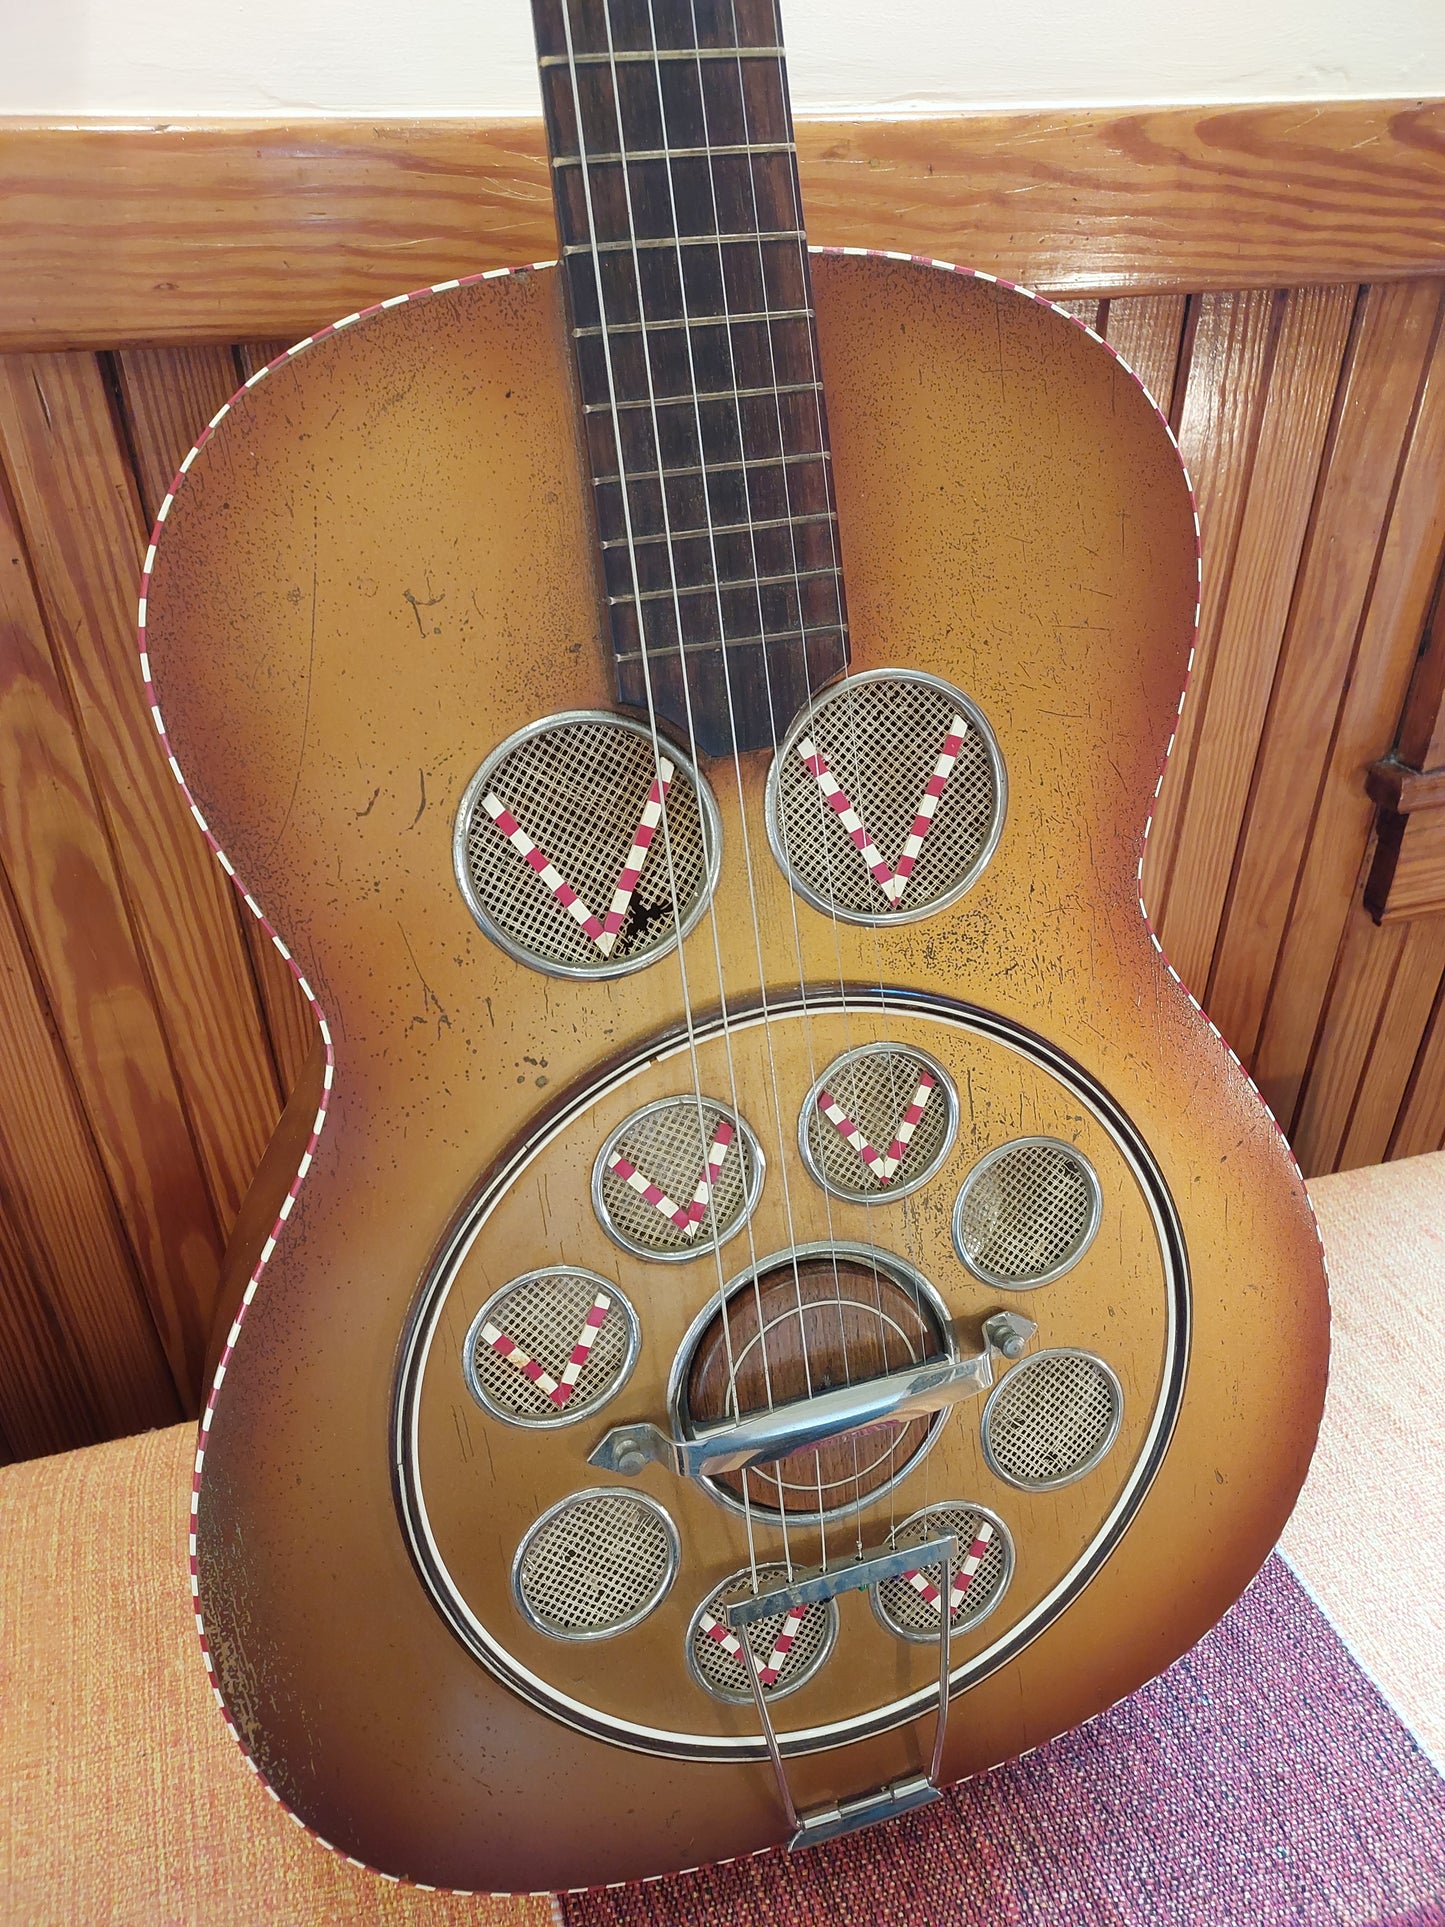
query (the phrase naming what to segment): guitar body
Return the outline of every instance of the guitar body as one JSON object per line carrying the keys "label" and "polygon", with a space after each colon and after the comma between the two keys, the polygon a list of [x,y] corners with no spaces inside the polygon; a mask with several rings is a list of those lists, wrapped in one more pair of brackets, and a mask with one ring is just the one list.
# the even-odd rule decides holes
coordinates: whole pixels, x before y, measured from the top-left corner
{"label": "guitar body", "polygon": [[[716,906],[685,937],[692,1045],[675,956],[610,979],[560,978],[526,966],[481,928],[457,882],[456,823],[474,773],[494,748],[541,719],[616,710],[559,278],[543,269],[452,287],[329,332],[239,396],[177,486],[150,574],[145,645],[167,739],[210,831],[291,952],[324,1016],[333,1068],[317,1054],[249,1200],[228,1261],[224,1374],[207,1417],[196,1523],[199,1611],[225,1712],[265,1781],[326,1842],[388,1872],[451,1887],[517,1890],[619,1881],[761,1849],[789,1833],[747,1688],[719,1696],[699,1678],[698,1607],[749,1560],[782,1561],[783,1526],[661,1463],[604,1473],[587,1460],[610,1425],[666,1418],[685,1373],[699,1402],[719,1284],[798,1246],[888,1255],[893,1326],[917,1285],[968,1352],[986,1314],[1019,1311],[1039,1326],[1028,1347],[1105,1360],[1117,1402],[1096,1462],[1070,1478],[1008,1476],[1002,1434],[984,1451],[979,1398],[955,1404],[892,1480],[784,1516],[795,1566],[880,1545],[921,1507],[967,1504],[1005,1529],[1011,1568],[992,1611],[951,1639],[955,1685],[941,1778],[972,1775],[1092,1716],[1171,1663],[1235,1600],[1270,1550],[1303,1479],[1323,1400],[1328,1324],[1318,1242],[1299,1173],[1252,1087],[1156,950],[1139,907],[1140,846],[1193,641],[1198,581],[1194,514],[1173,444],[1140,386],[1095,339],[1047,306],[1002,286],[911,261],[818,256],[813,266],[855,675],[915,671],[965,693],[994,736],[1008,786],[998,845],[968,890],[930,915],[884,927],[835,920],[792,891],[765,829],[770,752],[690,760],[715,797]],[[844,1802],[929,1769],[939,1646],[903,1637],[858,1593],[842,1596],[774,1718],[799,1809]],[[641,1107],[699,1088],[744,1120],[754,1186],[745,1236],[661,1263],[624,1251],[599,1219],[600,1151]],[[636,1359],[606,1401],[565,1423],[508,1424],[466,1382],[486,1307],[510,1280],[561,1264],[626,1296]],[[958,1255],[954,1202],[981,1157],[1020,1137],[1076,1146],[1097,1177],[1096,1237],[1064,1275],[1023,1292],[988,1284]],[[943,1070],[924,1115],[942,1147],[928,1183],[863,1203],[818,1183],[799,1144],[824,1067],[880,1040]],[[536,1521],[588,1489],[644,1496],[677,1534],[657,1598],[610,1637],[558,1637],[517,1558]],[[922,791],[938,743],[904,758],[903,789]],[[296,1167],[324,1102],[324,1124],[299,1187]]]}

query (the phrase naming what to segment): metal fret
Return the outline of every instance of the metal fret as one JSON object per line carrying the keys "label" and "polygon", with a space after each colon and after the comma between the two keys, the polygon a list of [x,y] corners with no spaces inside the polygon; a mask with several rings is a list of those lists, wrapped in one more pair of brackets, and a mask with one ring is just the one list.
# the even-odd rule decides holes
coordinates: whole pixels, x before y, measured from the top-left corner
{"label": "metal fret", "polygon": [[659,589],[642,591],[639,595],[628,594],[608,597],[607,601],[611,606],[629,605],[639,602],[671,600],[675,597],[719,594],[726,591],[759,589],[790,584],[813,578],[840,574],[840,565],[836,564],[789,571],[773,575],[757,575],[687,586],[675,585]]}
{"label": "metal fret", "polygon": [[619,662],[638,662],[676,656],[697,656],[707,651],[725,648],[730,652],[743,648],[764,647],[779,643],[804,642],[811,637],[827,635],[847,637],[847,624],[831,623],[770,631],[765,634],[726,638],[725,642],[692,640],[681,643],[661,644],[648,643],[645,648],[615,652],[615,660]]}
{"label": "metal fret", "polygon": [[814,310],[810,307],[754,311],[729,314],[700,314],[683,317],[635,322],[608,323],[605,328],[601,326],[574,327],[571,332],[575,338],[597,338],[605,333],[611,336],[627,333],[658,332],[672,329],[729,326],[736,324],[813,318]]}
{"label": "metal fret", "polygon": [[791,154],[796,152],[793,142],[743,143],[731,145],[717,145],[554,156],[551,163],[554,169],[576,166],[629,165],[635,163],[695,159],[711,159],[722,156],[745,155]]}
{"label": "metal fret", "polygon": [[[682,529],[632,537],[630,546],[637,547],[695,539],[757,533],[804,524],[836,521],[836,512],[828,510],[750,521]],[[602,539],[600,546],[605,550],[629,547],[628,537]]]}
{"label": "metal fret", "polygon": [[821,450],[786,455],[748,458],[733,461],[662,468],[656,467],[635,471],[624,477],[616,472],[593,476],[594,487],[626,480],[629,486],[666,478],[718,474],[808,462],[831,462],[831,451]]}
{"label": "metal fret", "polygon": [[[586,458],[597,495],[597,540],[620,699],[677,726],[714,756],[773,744],[776,713],[792,713],[849,662],[848,634],[813,302],[783,52],[774,12],[698,7],[685,35],[707,46],[647,46],[650,11],[609,0],[534,0],[549,154]],[[752,652],[735,690],[715,672],[731,648]],[[659,648],[653,630],[678,646]]]}
{"label": "metal fret", "polygon": [[543,68],[631,63],[653,63],[659,61],[737,60],[755,58],[782,59],[786,50],[780,46],[768,47],[736,47],[624,50],[590,53],[547,55],[540,58],[539,65]]}
{"label": "metal fret", "polygon": [[584,412],[588,414],[609,414],[617,410],[662,408],[802,392],[821,392],[822,383],[815,380],[765,386],[690,393],[683,395],[663,397],[646,397],[584,404]]}
{"label": "metal fret", "polygon": [[756,245],[760,243],[787,240],[806,240],[803,229],[698,234],[565,244],[561,251],[564,256],[598,254],[690,246]]}

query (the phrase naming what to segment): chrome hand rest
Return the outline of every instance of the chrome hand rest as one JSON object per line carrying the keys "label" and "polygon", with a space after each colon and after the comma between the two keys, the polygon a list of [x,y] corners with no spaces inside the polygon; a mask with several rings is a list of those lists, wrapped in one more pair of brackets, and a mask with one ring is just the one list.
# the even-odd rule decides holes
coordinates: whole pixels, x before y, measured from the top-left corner
{"label": "chrome hand rest", "polygon": [[628,1477],[639,1475],[649,1463],[665,1464],[684,1477],[707,1477],[783,1460],[798,1450],[881,1423],[901,1423],[930,1415],[991,1387],[995,1354],[1009,1361],[1019,1358],[1037,1326],[1014,1312],[998,1312],[982,1320],[983,1349],[972,1355],[938,1359],[730,1420],[695,1427],[689,1437],[675,1438],[652,1422],[640,1421],[611,1428],[588,1457],[594,1467]]}

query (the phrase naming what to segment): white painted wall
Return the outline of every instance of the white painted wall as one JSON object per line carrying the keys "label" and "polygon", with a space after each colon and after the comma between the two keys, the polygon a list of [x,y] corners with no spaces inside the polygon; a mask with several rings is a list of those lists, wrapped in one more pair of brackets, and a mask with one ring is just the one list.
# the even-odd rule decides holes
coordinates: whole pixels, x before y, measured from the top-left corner
{"label": "white painted wall", "polygon": [[[889,115],[946,111],[968,106],[1101,104],[1445,95],[1445,0],[903,0],[784,0],[794,101],[800,111]],[[113,0],[0,0],[0,114],[172,117],[233,114],[528,115],[539,112],[527,0]]]}

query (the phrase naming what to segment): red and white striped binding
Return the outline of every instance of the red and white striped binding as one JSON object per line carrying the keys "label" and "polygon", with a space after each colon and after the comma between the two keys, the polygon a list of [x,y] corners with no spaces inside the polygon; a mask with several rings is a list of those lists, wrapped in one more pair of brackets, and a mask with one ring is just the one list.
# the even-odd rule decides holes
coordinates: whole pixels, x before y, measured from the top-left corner
{"label": "red and white striped binding", "polygon": [[[767,1663],[762,1662],[751,1649],[747,1649],[761,1685],[766,1688],[774,1684],[795,1641],[806,1612],[806,1607],[799,1607],[787,1613]],[[698,1622],[704,1633],[743,1665],[744,1644],[717,1618],[704,1608]]]}
{"label": "red and white striped binding", "polygon": [[688,1238],[694,1237],[705,1215],[735,1132],[732,1122],[725,1118],[719,1120],[691,1204],[685,1208],[678,1205],[619,1150],[614,1150],[607,1159],[607,1167],[674,1224]]}
{"label": "red and white striped binding", "polygon": [[895,871],[890,870],[846,795],[836,781],[826,761],[809,737],[800,740],[796,751],[819,785],[820,790],[891,905],[896,908],[901,900],[967,733],[967,721],[955,712],[925,788]]}
{"label": "red and white striped binding", "polygon": [[883,1183],[889,1183],[899,1169],[936,1081],[926,1072],[921,1075],[913,1098],[900,1119],[896,1134],[886,1153],[881,1153],[868,1141],[859,1128],[825,1088],[819,1091],[817,1102],[818,1108]]}
{"label": "red and white striped binding", "polygon": [[[196,1521],[206,1448],[217,1400],[249,1310],[313,1162],[327,1118],[336,1065],[335,1043],[324,1009],[281,936],[274,929],[210,829],[173,752],[151,674],[148,651],[147,604],[156,551],[169,511],[191,468],[246,393],[300,355],[387,310],[443,296],[461,288],[556,266],[553,260],[471,274],[398,295],[355,312],[301,340],[256,371],[206,425],[182,463],[158,511],[143,565],[137,625],[140,675],[161,751],[204,838],[245,904],[293,972],[318,1024],[326,1054],[321,1102],[297,1172],[251,1274],[224,1348],[199,1425],[190,1503],[189,1572],[198,1641],[218,1709],[242,1757],[270,1796],[309,1838],[350,1865],[364,1869],[367,1864],[325,1838],[290,1808],[258,1768],[218,1686],[200,1601],[196,1538]],[[1002,287],[1051,311],[1098,343],[1149,395],[1140,377],[1118,350],[1088,325],[1048,299],[1003,278],[940,259],[892,250],[845,247],[810,249],[814,253],[900,261]],[[1174,748],[1195,661],[1195,647],[1191,648],[1174,728],[1165,747],[1138,858],[1139,908],[1148,936],[1172,979],[1203,1018],[1262,1104],[1289,1152],[1287,1140],[1249,1073],[1165,956],[1142,896],[1144,858],[1167,763]],[[439,1889],[383,1869],[373,1870],[388,1883],[469,1896],[473,1890]],[[1178,455],[1178,443],[1166,413],[1148,396]],[[1199,519],[1192,487],[1197,571],[1200,565]],[[1197,590],[1193,625],[1197,642],[1199,611]]]}
{"label": "red and white striped binding", "polygon": [[[987,1551],[994,1534],[993,1525],[985,1519],[980,1524],[968,1554],[955,1570],[949,1597],[949,1620],[956,1613]],[[921,1571],[911,1571],[901,1575],[941,1617],[941,1592]]]}
{"label": "red and white striped binding", "polygon": [[636,832],[618,877],[605,919],[598,919],[554,865],[529,838],[514,815],[493,792],[483,797],[483,808],[557,901],[568,911],[605,957],[612,953],[662,814],[663,802],[676,768],[666,757],[659,759],[658,774],[649,789]]}
{"label": "red and white striped binding", "polygon": [[559,1407],[565,1405],[572,1394],[612,1302],[606,1293],[598,1291],[559,1381],[528,1355],[517,1342],[490,1321],[482,1327],[482,1337],[491,1348],[516,1367]]}

